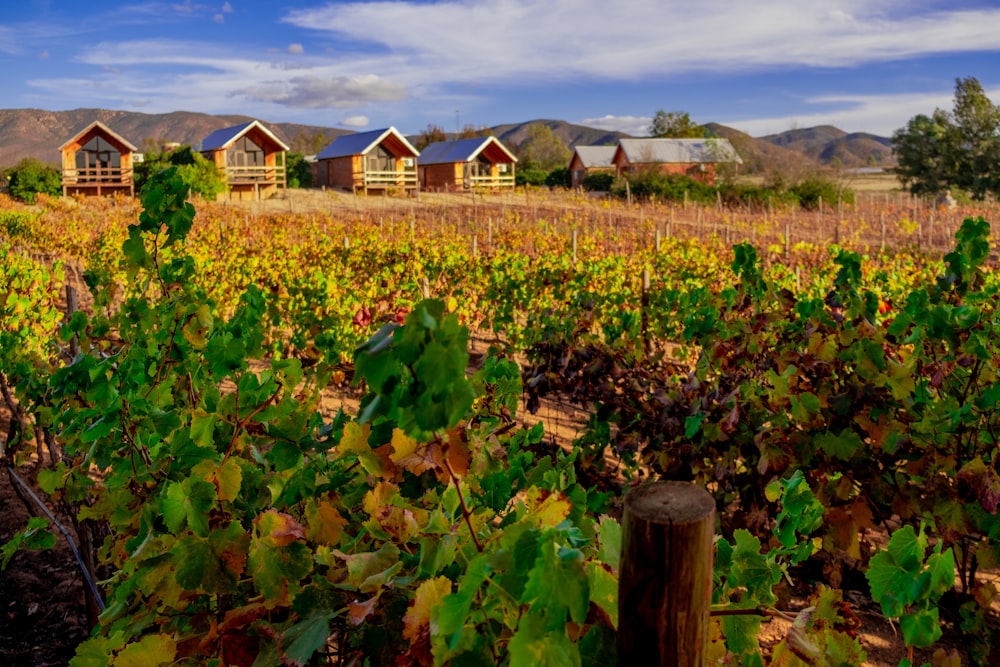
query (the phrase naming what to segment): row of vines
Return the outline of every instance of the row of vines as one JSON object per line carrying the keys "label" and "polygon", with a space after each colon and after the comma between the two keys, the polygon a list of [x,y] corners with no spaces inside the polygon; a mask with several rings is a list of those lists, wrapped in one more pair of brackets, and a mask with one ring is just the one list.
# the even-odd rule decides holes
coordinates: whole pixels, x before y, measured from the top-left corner
{"label": "row of vines", "polygon": [[[128,204],[90,208],[66,203],[0,212],[0,386],[11,426],[2,441],[8,471],[45,458],[36,478],[52,504],[64,510],[92,564],[95,631],[78,649],[72,665],[479,664],[615,665],[621,528],[616,518],[623,490],[646,476],[691,481],[709,490],[719,507],[710,660],[729,665],[862,665],[866,657],[841,583],[857,573],[884,614],[898,621],[910,663],[919,654],[936,665],[995,664],[997,588],[982,575],[1000,560],[998,413],[1000,406],[1000,284],[989,267],[989,227],[982,218],[967,218],[953,233],[953,250],[945,256],[800,244],[777,246],[664,236],[626,253],[608,253],[600,235],[552,234],[509,216],[491,223],[482,247],[446,230],[305,216],[246,217],[209,205],[197,217],[182,183],[166,172],[146,187],[141,213]],[[553,398],[580,406],[590,418],[571,448],[552,448],[541,426],[523,427],[517,408]],[[4,566],[15,550],[52,546],[55,525],[37,518],[2,548]],[[356,414],[320,410],[323,395],[349,380],[362,397]],[[786,614],[795,620],[786,638],[765,648],[758,642],[763,617]],[[965,636],[964,654],[934,649],[946,624]],[[779,609],[789,582],[808,590],[808,609]],[[469,349],[472,335],[487,352],[470,374]],[[65,307],[65,285],[81,292],[80,310]]]}

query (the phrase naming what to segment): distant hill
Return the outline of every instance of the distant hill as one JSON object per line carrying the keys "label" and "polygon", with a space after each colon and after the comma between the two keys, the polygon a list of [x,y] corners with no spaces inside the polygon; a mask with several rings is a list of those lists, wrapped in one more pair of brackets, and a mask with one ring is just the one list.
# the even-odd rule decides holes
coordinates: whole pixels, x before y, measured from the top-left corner
{"label": "distant hill", "polygon": [[[56,112],[34,109],[0,110],[0,166],[12,166],[25,157],[34,157],[49,163],[59,163],[59,147],[94,121],[101,121],[118,134],[141,149],[148,138],[157,142],[174,142],[196,146],[213,131],[253,120],[252,117],[237,115],[213,115],[181,111],[162,114],[150,114],[100,109],[80,109]],[[297,140],[303,144],[314,143],[319,132],[330,141],[338,135],[350,133],[350,130],[285,123],[265,123],[268,128],[287,144],[295,147]]]}
{"label": "distant hill", "polygon": [[847,133],[833,126],[818,126],[812,128],[796,129],[763,137],[761,139],[782,147],[801,153],[822,164],[832,164],[835,160],[845,167],[883,166],[895,164],[889,139],[866,133]]}
{"label": "distant hill", "polygon": [[[99,120],[141,149],[147,140],[187,144],[197,147],[201,140],[217,129],[253,120],[249,115],[213,115],[181,111],[157,114],[99,109],[80,109],[56,112],[34,109],[0,110],[0,167],[12,166],[25,157],[34,157],[55,164],[59,162],[59,147],[92,122]],[[709,123],[705,126],[716,136],[730,139],[744,161],[742,173],[763,172],[777,164],[789,171],[814,169],[837,160],[845,168],[867,166],[872,162],[882,166],[894,164],[889,139],[865,133],[850,134],[831,126],[792,130],[779,134],[758,138],[717,123]],[[580,145],[612,145],[631,135],[549,119],[539,119],[524,122],[498,125],[488,129],[504,143],[514,148],[528,137],[530,125],[540,123],[548,127],[571,148]],[[298,152],[316,153],[335,137],[352,132],[347,129],[287,123],[272,123],[261,119],[276,135]]]}
{"label": "distant hill", "polygon": [[739,130],[715,123],[709,123],[705,125],[713,136],[728,139],[743,159],[740,169],[741,173],[759,173],[767,171],[775,165],[780,165],[787,171],[804,171],[820,167],[819,161],[799,151],[762,138],[755,138]]}
{"label": "distant hill", "polygon": [[530,126],[537,124],[542,124],[550,128],[555,136],[561,139],[571,149],[577,145],[616,145],[619,139],[631,137],[627,133],[597,129],[557,120],[540,119],[520,123],[500,125],[490,128],[494,135],[503,143],[507,145],[516,146],[528,138]]}

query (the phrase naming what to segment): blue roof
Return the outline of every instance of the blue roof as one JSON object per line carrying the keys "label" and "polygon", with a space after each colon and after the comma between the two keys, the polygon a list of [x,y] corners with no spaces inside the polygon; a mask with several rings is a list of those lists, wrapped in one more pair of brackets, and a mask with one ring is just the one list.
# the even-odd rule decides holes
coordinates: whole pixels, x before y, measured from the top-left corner
{"label": "blue roof", "polygon": [[424,148],[419,157],[419,163],[423,165],[469,162],[475,159],[490,143],[494,143],[508,155],[513,162],[517,160],[495,137],[478,137],[433,143]]}
{"label": "blue roof", "polygon": [[202,140],[200,151],[204,152],[218,150],[226,147],[235,140],[241,136],[254,125],[258,127],[278,145],[284,150],[289,150],[289,147],[258,121],[253,120],[246,123],[217,130],[212,133]]}
{"label": "blue roof", "polygon": [[414,157],[420,153],[393,127],[339,136],[316,156],[319,160],[365,154],[391,134],[393,136],[411,150]]}
{"label": "blue roof", "polygon": [[242,124],[217,130],[208,135],[201,143],[201,150],[206,151],[215,150],[224,147],[235,139],[252,125],[253,121]]}

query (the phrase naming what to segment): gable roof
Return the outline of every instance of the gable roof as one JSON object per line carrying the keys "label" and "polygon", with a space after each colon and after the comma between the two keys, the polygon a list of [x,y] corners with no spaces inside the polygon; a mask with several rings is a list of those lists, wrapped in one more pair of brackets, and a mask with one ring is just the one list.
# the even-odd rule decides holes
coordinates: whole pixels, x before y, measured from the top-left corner
{"label": "gable roof", "polygon": [[606,146],[575,146],[575,154],[584,168],[600,168],[605,167],[609,168],[613,166],[613,159],[618,146]]}
{"label": "gable roof", "polygon": [[339,136],[317,155],[317,160],[327,159],[366,154],[377,145],[387,140],[396,148],[414,157],[421,153],[407,141],[407,139],[392,126],[387,128]]}
{"label": "gable roof", "polygon": [[438,142],[431,144],[424,148],[419,157],[419,164],[423,165],[470,162],[474,160],[485,151],[487,159],[494,163],[505,162],[516,162],[516,157],[498,140],[492,136]]}
{"label": "gable roof", "polygon": [[201,143],[200,152],[214,151],[228,147],[254,127],[260,130],[285,152],[291,149],[256,119],[246,123],[217,130],[208,135]]}
{"label": "gable roof", "polygon": [[728,139],[720,138],[683,138],[679,139],[665,138],[644,138],[642,139],[621,139],[614,155],[615,161],[621,152],[630,163],[707,163],[730,162],[742,163],[741,159]]}
{"label": "gable roof", "polygon": [[81,138],[95,130],[99,130],[104,136],[121,145],[120,147],[132,152],[137,151],[137,148],[128,141],[99,121],[94,121],[89,125],[71,138],[60,147],[60,151],[64,150],[71,145],[78,142]]}

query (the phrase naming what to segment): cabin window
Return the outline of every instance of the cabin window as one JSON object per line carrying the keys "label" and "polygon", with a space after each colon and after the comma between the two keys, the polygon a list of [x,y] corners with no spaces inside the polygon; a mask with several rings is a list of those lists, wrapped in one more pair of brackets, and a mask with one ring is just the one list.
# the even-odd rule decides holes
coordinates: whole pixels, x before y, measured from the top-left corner
{"label": "cabin window", "polygon": [[94,137],[80,148],[76,154],[76,167],[79,173],[78,181],[93,181],[106,179],[110,176],[109,171],[121,169],[121,153],[102,137]]}
{"label": "cabin window", "polygon": [[237,140],[227,152],[227,165],[234,167],[249,167],[264,166],[265,164],[263,148],[249,138],[245,136]]}
{"label": "cabin window", "polygon": [[396,171],[396,157],[381,145],[378,145],[369,152],[366,156],[366,170],[372,172],[379,172]]}

